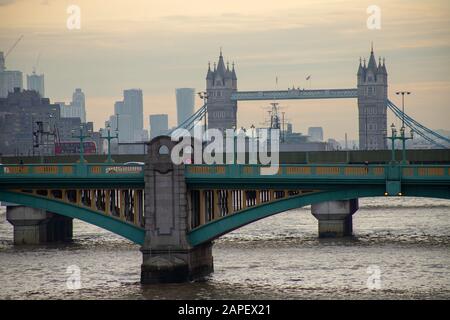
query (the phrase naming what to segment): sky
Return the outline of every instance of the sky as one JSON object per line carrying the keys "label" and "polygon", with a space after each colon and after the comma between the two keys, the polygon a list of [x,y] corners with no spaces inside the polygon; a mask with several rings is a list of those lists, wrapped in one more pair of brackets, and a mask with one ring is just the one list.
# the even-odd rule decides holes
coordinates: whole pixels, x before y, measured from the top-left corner
{"label": "sky", "polygon": [[[356,88],[356,74],[360,57],[368,59],[372,40],[376,57],[385,57],[389,80],[389,98],[400,106],[400,100],[394,93],[400,90],[412,91],[406,102],[406,112],[426,126],[436,129],[450,129],[450,1],[446,0],[372,0],[368,1],[360,0],[239,0],[216,1],[196,0],[126,0],[0,0],[0,51],[7,51],[19,36],[24,36],[7,58],[6,65],[9,70],[21,70],[24,74],[24,85],[40,55],[37,73],[45,73],[45,91],[51,102],[62,101],[69,102],[75,88],[80,87],[86,93],[87,121],[94,121],[96,129],[100,128],[113,112],[114,101],[121,100],[123,89],[141,88],[144,95],[144,127],[148,129],[148,114],[169,113],[169,125],[176,125],[175,87],[192,87],[199,91],[205,89],[205,79],[208,63],[217,61],[221,46],[225,60],[235,62],[239,90],[286,89],[293,86],[304,88]],[[281,101],[287,120],[293,124],[294,131],[306,133],[309,126],[323,126],[325,138],[343,139],[346,132],[350,139],[357,139],[357,101],[345,100],[327,100]],[[238,126],[260,126],[265,120],[267,102],[238,102]],[[377,5],[381,11],[380,29],[367,29],[367,7]],[[66,10],[72,4],[80,7],[80,29],[68,30],[66,23],[70,15]],[[306,75],[312,75],[310,82],[305,80]],[[201,101],[197,99],[196,106],[201,107]],[[389,123],[396,121],[390,115]]]}

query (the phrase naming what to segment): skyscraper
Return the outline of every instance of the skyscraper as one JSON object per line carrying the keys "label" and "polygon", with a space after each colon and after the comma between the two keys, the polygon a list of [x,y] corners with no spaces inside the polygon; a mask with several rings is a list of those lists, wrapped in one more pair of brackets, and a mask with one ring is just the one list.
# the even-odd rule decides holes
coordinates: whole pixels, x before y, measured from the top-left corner
{"label": "skyscraper", "polygon": [[168,115],[166,114],[154,114],[156,115],[151,115],[149,116],[150,128],[150,139],[152,139],[160,135],[162,135],[167,134],[168,130]]}
{"label": "skyscraper", "polygon": [[[109,121],[108,121],[110,125],[112,134],[113,133],[118,132],[119,140],[120,143],[129,142],[133,142],[132,121],[131,115],[125,114],[116,114],[111,116],[110,115]],[[107,125],[106,123],[105,126]]]}
{"label": "skyscraper", "polygon": [[176,91],[177,116],[177,124],[180,125],[188,118],[194,113],[195,93],[195,88],[177,88]]}
{"label": "skyscraper", "polygon": [[85,96],[81,89],[80,88],[76,88],[75,92],[73,93],[72,100],[72,107],[74,107],[80,110],[81,116],[80,116],[82,123],[85,123],[86,121],[86,115],[85,100]]}
{"label": "skyscraper", "polygon": [[137,138],[134,140],[139,140],[138,137],[141,137],[143,128],[143,95],[141,89],[130,89],[128,90],[124,90],[123,108],[126,113],[131,115],[133,128],[133,136]]}
{"label": "skyscraper", "polygon": [[68,118],[80,117],[82,123],[86,123],[85,99],[85,95],[80,88],[77,88],[73,94],[71,103],[67,104],[63,102],[57,102],[60,106],[61,113],[61,117]]}
{"label": "skyscraper", "polygon": [[14,88],[20,88],[21,91],[23,87],[22,72],[16,71],[6,70],[5,58],[3,52],[0,52],[0,98],[6,98],[9,92],[14,92]]}
{"label": "skyscraper", "polygon": [[30,75],[27,75],[27,89],[29,90],[33,90],[39,93],[41,97],[45,97],[44,80],[44,74],[38,75],[34,72]]}
{"label": "skyscraper", "polygon": [[126,113],[124,109],[124,102],[122,101],[116,101],[114,105],[114,114],[124,114]]}

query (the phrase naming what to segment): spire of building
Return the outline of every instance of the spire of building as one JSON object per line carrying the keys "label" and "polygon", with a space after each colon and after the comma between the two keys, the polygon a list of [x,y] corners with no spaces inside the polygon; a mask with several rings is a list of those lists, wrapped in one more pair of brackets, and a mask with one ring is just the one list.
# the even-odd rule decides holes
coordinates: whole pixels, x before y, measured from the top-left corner
{"label": "spire of building", "polygon": [[383,58],[383,65],[381,62],[381,57],[380,59],[379,65],[378,67],[378,71],[380,74],[384,74],[387,75],[387,71],[385,65],[385,58]]}
{"label": "spire of building", "polygon": [[359,65],[357,75],[359,76],[363,74],[364,70],[363,66],[362,65],[362,61],[361,56],[359,60]]}
{"label": "spire of building", "polygon": [[217,68],[217,75],[219,75],[223,77],[225,77],[226,73],[226,69],[222,53],[222,49],[220,49],[220,54],[218,63]]}
{"label": "spire of building", "polygon": [[207,80],[212,79],[213,79],[213,74],[211,70],[211,65],[209,61],[208,63],[208,69],[206,78]]}
{"label": "spire of building", "polygon": [[371,52],[367,68],[370,69],[375,72],[377,71],[377,65],[374,54],[373,49],[373,43],[372,41]]}
{"label": "spire of building", "polygon": [[237,78],[235,70],[235,64],[233,61],[232,66],[232,80],[237,80]]}

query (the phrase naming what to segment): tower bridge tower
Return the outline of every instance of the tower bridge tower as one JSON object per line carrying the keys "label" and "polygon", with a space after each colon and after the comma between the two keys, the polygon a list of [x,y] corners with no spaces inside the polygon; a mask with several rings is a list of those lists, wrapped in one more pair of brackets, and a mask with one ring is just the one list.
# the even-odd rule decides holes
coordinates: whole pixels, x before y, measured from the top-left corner
{"label": "tower bridge tower", "polygon": [[378,150],[387,148],[386,136],[387,130],[387,103],[388,77],[384,59],[382,64],[380,57],[378,65],[375,58],[372,45],[371,53],[368,64],[360,62],[357,74],[358,101],[359,121],[359,148],[362,150]]}
{"label": "tower bridge tower", "polygon": [[220,51],[219,60],[216,67],[215,63],[212,71],[209,64],[206,79],[206,88],[208,99],[208,127],[222,130],[236,127],[237,123],[237,102],[231,100],[231,94],[237,91],[237,78],[233,62],[231,70],[228,62],[225,67],[222,51]]}

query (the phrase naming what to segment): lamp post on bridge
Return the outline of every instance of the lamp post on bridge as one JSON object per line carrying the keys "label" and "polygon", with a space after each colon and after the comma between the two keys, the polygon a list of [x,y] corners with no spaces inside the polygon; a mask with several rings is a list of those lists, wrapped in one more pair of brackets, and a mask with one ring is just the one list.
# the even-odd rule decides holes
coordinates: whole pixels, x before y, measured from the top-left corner
{"label": "lamp post on bridge", "polygon": [[111,128],[109,123],[108,122],[107,129],[107,135],[106,137],[102,135],[102,138],[107,140],[108,142],[108,150],[107,163],[112,163],[113,161],[111,155],[111,140],[114,139],[119,139],[118,130],[115,131],[115,136],[111,136]]}
{"label": "lamp post on bridge", "polygon": [[405,121],[404,106],[404,97],[405,95],[409,95],[412,93],[408,91],[400,91],[395,93],[397,94],[395,95],[402,95],[402,127],[406,126],[405,125]]}
{"label": "lamp post on bridge", "polygon": [[392,151],[391,162],[395,164],[395,140],[401,140],[402,142],[402,164],[406,164],[406,151],[405,144],[406,140],[414,139],[413,138],[413,130],[410,131],[410,137],[406,137],[405,134],[405,128],[403,125],[400,129],[400,134],[401,135],[397,136],[397,130],[394,124],[392,124],[391,127],[391,137],[387,137],[388,139],[392,141],[392,145],[391,149]]}
{"label": "lamp post on bridge", "polygon": [[[72,138],[78,138],[80,141],[80,164],[82,164],[85,162],[84,155],[84,142],[85,138],[92,137],[88,134],[88,135],[84,135],[83,132],[83,125],[80,125],[79,131],[79,135],[78,136],[74,134],[76,130],[72,129]],[[89,133],[90,130],[88,130],[88,133]]]}
{"label": "lamp post on bridge", "polygon": [[409,95],[412,93],[408,91],[400,91],[395,93],[397,94],[395,95],[401,95],[402,97],[402,126],[400,129],[400,136],[403,138],[399,138],[402,140],[402,163],[405,164],[406,162],[406,140],[413,139],[413,132],[411,129],[411,137],[405,137],[405,115],[404,111],[405,107],[404,100],[405,95]]}

